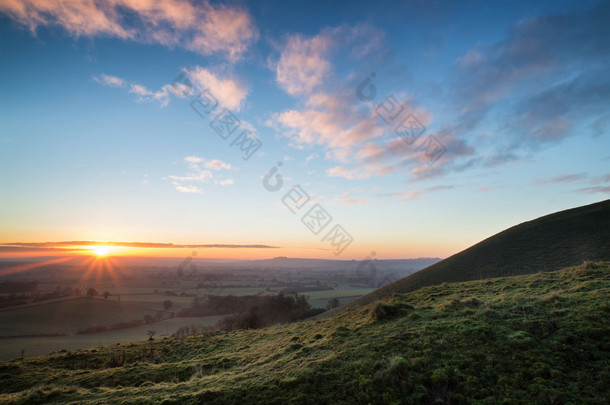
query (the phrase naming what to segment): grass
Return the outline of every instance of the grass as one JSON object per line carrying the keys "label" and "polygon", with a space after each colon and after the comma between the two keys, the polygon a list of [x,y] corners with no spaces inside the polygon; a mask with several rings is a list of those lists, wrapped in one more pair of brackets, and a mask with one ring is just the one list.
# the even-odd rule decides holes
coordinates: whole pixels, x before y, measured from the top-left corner
{"label": "grass", "polygon": [[610,399],[610,263],[589,263],[559,271],[432,286],[346,311],[334,318],[273,327],[261,330],[211,333],[196,337],[157,340],[85,351],[62,352],[36,358],[0,363],[0,403],[15,404],[60,403],[98,404],[301,403],[375,404],[434,403],[516,404],[521,403],[558,404],[607,404]]}

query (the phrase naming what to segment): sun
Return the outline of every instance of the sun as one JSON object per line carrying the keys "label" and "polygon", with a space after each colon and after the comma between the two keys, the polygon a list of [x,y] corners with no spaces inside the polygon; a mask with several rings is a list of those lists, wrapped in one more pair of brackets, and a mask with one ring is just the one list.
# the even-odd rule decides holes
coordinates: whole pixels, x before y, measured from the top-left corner
{"label": "sun", "polygon": [[108,246],[97,246],[95,247],[94,247],[93,251],[98,257],[102,257],[107,256],[110,250],[110,247]]}

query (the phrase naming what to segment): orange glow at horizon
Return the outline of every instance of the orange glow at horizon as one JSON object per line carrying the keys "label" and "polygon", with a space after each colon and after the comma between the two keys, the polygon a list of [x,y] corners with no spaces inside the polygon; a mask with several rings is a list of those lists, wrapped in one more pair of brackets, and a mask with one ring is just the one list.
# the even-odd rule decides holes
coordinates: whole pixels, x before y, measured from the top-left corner
{"label": "orange glow at horizon", "polygon": [[130,257],[151,258],[183,258],[189,256],[195,256],[202,259],[252,260],[269,259],[277,257],[343,260],[363,260],[370,256],[380,260],[407,259],[426,257],[447,257],[470,245],[462,246],[458,244],[440,247],[428,241],[412,241],[408,243],[399,243],[392,241],[380,240],[373,243],[365,243],[355,244],[338,256],[334,255],[331,249],[324,247],[308,247],[303,244],[291,241],[283,244],[273,244],[276,248],[241,247],[237,248],[223,247],[179,247],[154,247],[122,245],[116,242],[94,242],[70,245],[62,244],[53,245],[49,243],[49,250],[41,249],[36,251],[12,252],[0,252],[0,258],[30,257],[43,256],[68,256],[75,257],[84,256],[99,260],[113,257],[117,259]]}

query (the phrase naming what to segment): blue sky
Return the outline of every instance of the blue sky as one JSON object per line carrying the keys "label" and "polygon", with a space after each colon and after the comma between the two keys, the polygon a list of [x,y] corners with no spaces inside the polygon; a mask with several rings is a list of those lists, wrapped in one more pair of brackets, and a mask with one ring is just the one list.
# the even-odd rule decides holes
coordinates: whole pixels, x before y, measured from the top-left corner
{"label": "blue sky", "polygon": [[[0,2],[0,242],[112,241],[187,244],[225,244],[235,249],[202,249],[200,254],[211,257],[310,257],[362,259],[374,250],[380,259],[451,255],[511,225],[559,210],[607,199],[610,192],[610,70],[610,3],[597,1],[509,2],[447,2],[441,1],[371,2],[214,2],[113,0],[64,2],[30,0]],[[222,140],[209,123],[229,111],[241,124]],[[200,117],[190,104],[204,91],[219,103],[209,116]],[[263,185],[263,176],[275,167],[282,183],[274,192]],[[251,155],[239,149],[238,137],[260,147]],[[253,244],[274,246],[272,251],[244,246]],[[311,225],[309,213],[325,220]],[[182,72],[187,81],[172,83]],[[282,201],[293,201],[292,211]],[[395,132],[402,125],[404,138]]]}

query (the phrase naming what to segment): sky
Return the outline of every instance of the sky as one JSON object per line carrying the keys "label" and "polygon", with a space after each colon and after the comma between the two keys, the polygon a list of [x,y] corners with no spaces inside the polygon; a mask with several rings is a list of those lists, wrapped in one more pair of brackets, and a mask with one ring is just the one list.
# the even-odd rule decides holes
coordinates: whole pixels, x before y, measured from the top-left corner
{"label": "sky", "polygon": [[259,259],[280,256],[337,259],[447,257],[511,226],[549,213],[608,199],[610,185],[610,1],[469,1],[285,2],[281,1],[221,2],[178,0],[0,0],[0,246],[0,256],[56,254],[59,249],[112,245],[115,254]]}

